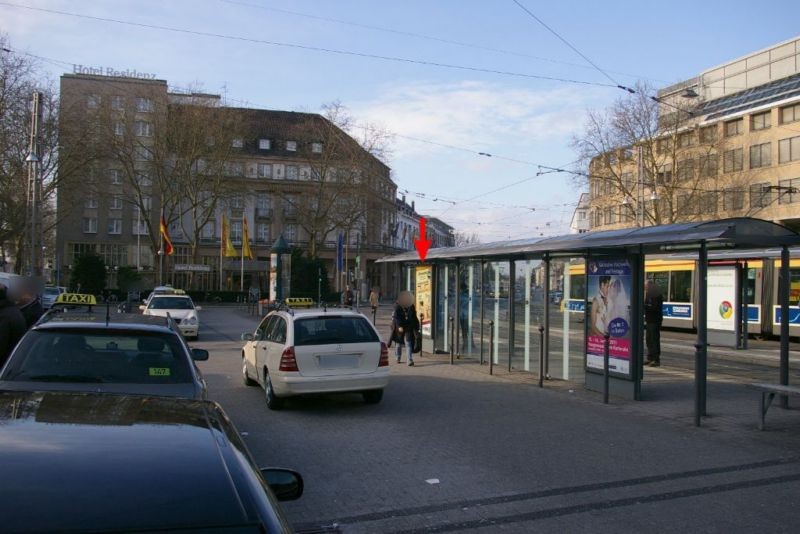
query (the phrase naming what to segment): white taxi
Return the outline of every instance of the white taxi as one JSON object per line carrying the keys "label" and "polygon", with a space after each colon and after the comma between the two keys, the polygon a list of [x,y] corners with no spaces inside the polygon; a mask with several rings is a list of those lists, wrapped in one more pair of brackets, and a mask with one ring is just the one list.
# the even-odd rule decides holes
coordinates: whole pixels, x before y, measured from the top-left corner
{"label": "white taxi", "polygon": [[242,368],[243,380],[246,385],[260,385],[264,390],[268,409],[280,409],[287,397],[313,393],[360,392],[367,403],[380,403],[389,378],[389,360],[388,349],[373,325],[364,315],[350,310],[336,309],[312,309],[308,310],[281,310],[272,312],[264,318],[253,333],[242,334],[242,340],[246,342],[242,349]]}
{"label": "white taxi", "polygon": [[152,295],[147,304],[140,307],[144,315],[165,316],[169,315],[175,320],[183,335],[188,339],[198,340],[199,336],[199,316],[197,312],[201,310],[201,306],[195,306],[192,300],[188,295],[171,294],[169,295]]}

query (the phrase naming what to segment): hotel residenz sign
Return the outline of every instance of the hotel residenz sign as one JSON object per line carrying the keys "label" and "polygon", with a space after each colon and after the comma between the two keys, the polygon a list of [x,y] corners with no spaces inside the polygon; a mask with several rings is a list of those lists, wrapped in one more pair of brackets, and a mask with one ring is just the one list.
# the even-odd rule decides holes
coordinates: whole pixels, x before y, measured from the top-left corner
{"label": "hotel residenz sign", "polygon": [[73,64],[73,74],[84,74],[104,76],[115,77],[124,77],[146,79],[156,79],[156,73],[146,73],[135,70],[117,70],[111,67],[96,67]]}

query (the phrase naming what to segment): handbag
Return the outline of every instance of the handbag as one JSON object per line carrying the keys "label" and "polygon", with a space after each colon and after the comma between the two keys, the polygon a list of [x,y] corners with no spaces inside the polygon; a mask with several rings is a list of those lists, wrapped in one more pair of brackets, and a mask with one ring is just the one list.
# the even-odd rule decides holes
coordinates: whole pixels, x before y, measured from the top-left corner
{"label": "handbag", "polygon": [[420,330],[414,330],[414,343],[412,351],[415,355],[416,354],[420,353],[422,349],[422,336]]}

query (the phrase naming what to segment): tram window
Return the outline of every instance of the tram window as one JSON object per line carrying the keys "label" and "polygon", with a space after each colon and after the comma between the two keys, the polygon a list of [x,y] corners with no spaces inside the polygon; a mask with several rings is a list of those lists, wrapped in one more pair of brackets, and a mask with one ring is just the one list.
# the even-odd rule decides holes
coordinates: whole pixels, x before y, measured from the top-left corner
{"label": "tram window", "polygon": [[657,272],[647,273],[646,278],[655,282],[658,286],[661,291],[662,295],[667,296],[667,289],[669,286],[669,272],[663,271]]}
{"label": "tram window", "polygon": [[691,271],[672,271],[670,274],[670,284],[669,301],[674,302],[691,302]]}
{"label": "tram window", "polygon": [[569,299],[583,300],[585,298],[586,286],[586,279],[585,275],[571,275],[570,280],[570,290]]}
{"label": "tram window", "polygon": [[748,271],[747,276],[744,282],[745,296],[746,304],[755,304],[756,271],[757,270],[753,268],[749,268]]}
{"label": "tram window", "polygon": [[790,305],[798,305],[800,302],[800,269],[790,269],[790,290],[789,301]]}

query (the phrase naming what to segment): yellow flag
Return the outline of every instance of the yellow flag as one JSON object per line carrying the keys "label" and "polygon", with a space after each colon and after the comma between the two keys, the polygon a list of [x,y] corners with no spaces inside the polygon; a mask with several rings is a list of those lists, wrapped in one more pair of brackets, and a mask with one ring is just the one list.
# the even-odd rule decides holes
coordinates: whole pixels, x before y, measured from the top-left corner
{"label": "yellow flag", "polygon": [[224,256],[229,257],[234,257],[238,256],[238,255],[231,241],[230,236],[230,230],[228,221],[227,217],[223,213],[222,224],[222,231],[221,242],[222,252]]}
{"label": "yellow flag", "polygon": [[249,234],[248,229],[247,220],[243,215],[242,222],[243,227],[242,248],[242,257],[247,257],[252,260],[254,259],[249,243]]}

